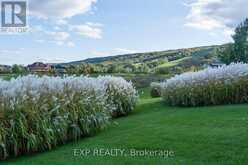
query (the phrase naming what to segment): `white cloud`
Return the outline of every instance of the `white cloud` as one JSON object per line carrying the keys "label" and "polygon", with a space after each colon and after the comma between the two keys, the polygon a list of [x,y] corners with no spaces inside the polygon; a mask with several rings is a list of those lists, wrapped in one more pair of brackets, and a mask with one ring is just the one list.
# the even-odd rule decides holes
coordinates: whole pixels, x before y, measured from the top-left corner
{"label": "white cloud", "polygon": [[64,42],[62,41],[58,41],[54,40],[56,41],[53,40],[49,42],[54,43],[59,46],[65,45],[64,44]]}
{"label": "white cloud", "polygon": [[70,36],[72,33],[89,38],[97,39],[101,39],[103,31],[102,30],[103,25],[99,23],[87,22],[83,24],[73,25],[70,24],[71,17],[89,12],[92,10],[96,10],[96,6],[97,0],[29,0],[29,14],[35,18],[42,18],[41,22],[42,26],[38,25],[34,26],[30,28],[30,32],[34,34],[38,37],[40,37],[35,40],[39,43],[45,43],[43,42],[52,43],[58,45],[64,45],[70,47],[74,47],[75,45],[73,41],[69,41],[69,38],[72,39]]}
{"label": "white cloud", "polygon": [[46,36],[46,39],[37,39],[35,40],[36,42],[41,44],[46,43],[50,43],[55,44],[59,46],[61,46],[65,45],[69,47],[73,47],[74,45],[75,44],[71,41],[69,41],[70,35],[69,33],[62,31],[58,32],[50,31],[42,30],[44,31],[40,31],[39,35],[43,37]]}
{"label": "white cloud", "polygon": [[38,39],[34,41],[36,41],[36,42],[40,43],[44,43],[45,41],[46,40]]}
{"label": "white cloud", "polygon": [[115,48],[114,50],[113,48],[113,53],[120,54],[130,54],[138,52],[137,51],[124,48]]}
{"label": "white cloud", "polygon": [[90,52],[89,54],[96,56],[104,56],[119,55],[127,54],[138,53],[136,52],[138,51],[124,48],[114,48],[114,49],[107,51],[95,51],[95,50]]}
{"label": "white cloud", "polygon": [[55,44],[59,46],[64,46],[73,47],[75,46],[74,42],[68,40],[72,39],[71,37],[71,33],[74,33],[79,35],[82,36],[95,39],[101,39],[102,37],[102,29],[103,25],[99,23],[93,23],[89,22],[81,25],[74,25],[66,24],[62,30],[59,25],[52,28],[53,31],[45,29],[44,27],[40,26],[35,26],[29,31],[35,34],[38,38],[35,41],[38,43],[50,43]]}
{"label": "white cloud", "polygon": [[197,0],[192,3],[188,5],[191,8],[190,12],[187,17],[187,23],[184,25],[200,29],[204,29],[209,31],[218,30],[222,31],[224,34],[229,35],[233,33],[233,29],[242,21],[247,17],[248,17],[248,9],[247,11],[248,1],[246,0]]}
{"label": "white cloud", "polygon": [[0,50],[0,55],[18,55],[22,53],[24,49],[23,48],[20,48],[16,49],[4,49]]}
{"label": "white cloud", "polygon": [[70,36],[70,34],[66,32],[47,32],[47,33],[53,40],[58,41],[63,41],[67,40]]}
{"label": "white cloud", "polygon": [[75,45],[72,41],[68,41],[70,42],[67,42],[67,46],[70,47],[75,47]]}
{"label": "white cloud", "polygon": [[61,19],[59,20],[57,20],[56,23],[58,25],[67,25],[69,23],[65,20]]}
{"label": "white cloud", "polygon": [[103,27],[104,25],[100,23],[88,22],[85,24],[93,27]]}
{"label": "white cloud", "polygon": [[54,30],[59,31],[57,30],[61,30],[62,29],[58,26],[56,26],[55,25]]}
{"label": "white cloud", "polygon": [[89,24],[76,25],[72,25],[69,27],[70,31],[71,31],[82,36],[88,37],[89,38],[98,39],[102,39],[102,31],[101,27],[98,26],[101,24],[94,24],[90,23],[92,24],[87,23]]}
{"label": "white cloud", "polygon": [[44,32],[45,31],[43,26],[39,25],[36,25],[29,28],[29,30],[30,33],[35,33],[39,34]]}
{"label": "white cloud", "polygon": [[92,7],[97,1],[98,0],[29,0],[29,11],[32,16],[36,16],[36,17],[48,19],[49,18],[69,18],[76,15],[83,14],[89,11]]}

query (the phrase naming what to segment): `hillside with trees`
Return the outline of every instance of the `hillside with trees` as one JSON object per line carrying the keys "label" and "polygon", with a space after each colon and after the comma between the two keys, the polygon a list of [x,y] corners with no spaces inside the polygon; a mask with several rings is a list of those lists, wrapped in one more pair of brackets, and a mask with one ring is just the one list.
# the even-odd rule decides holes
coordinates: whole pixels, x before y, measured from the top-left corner
{"label": "hillside with trees", "polygon": [[130,54],[115,56],[92,58],[80,61],[77,61],[64,64],[67,68],[68,73],[74,74],[78,74],[85,73],[83,74],[104,73],[124,73],[147,74],[174,74],[194,70],[199,70],[213,63],[219,62],[217,58],[217,52],[226,47],[226,45],[219,46],[215,45],[213,46],[208,46],[183,49],[153,52]]}

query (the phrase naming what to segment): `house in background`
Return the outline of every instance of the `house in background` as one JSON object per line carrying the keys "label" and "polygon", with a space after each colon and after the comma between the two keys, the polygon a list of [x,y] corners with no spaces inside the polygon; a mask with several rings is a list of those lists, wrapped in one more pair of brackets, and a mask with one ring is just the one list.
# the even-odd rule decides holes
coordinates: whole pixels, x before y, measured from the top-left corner
{"label": "house in background", "polygon": [[224,66],[222,65],[226,65],[220,62],[214,62],[216,63],[211,63],[209,66],[212,68],[218,68]]}
{"label": "house in background", "polygon": [[32,64],[27,66],[28,70],[32,73],[49,73],[52,69],[51,65],[42,63],[43,62],[36,62]]}
{"label": "house in background", "polygon": [[213,68],[218,68],[224,66],[225,64],[218,59],[214,59],[214,60],[207,64],[204,64],[203,67],[206,68],[210,68],[208,67]]}

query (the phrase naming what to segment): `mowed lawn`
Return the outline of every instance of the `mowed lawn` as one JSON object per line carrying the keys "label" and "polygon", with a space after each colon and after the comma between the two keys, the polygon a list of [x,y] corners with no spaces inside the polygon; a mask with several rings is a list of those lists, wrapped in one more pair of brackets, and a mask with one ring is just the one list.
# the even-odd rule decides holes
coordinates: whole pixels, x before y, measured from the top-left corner
{"label": "mowed lawn", "polygon": [[[145,92],[136,109],[130,116],[118,119],[107,129],[99,133],[93,137],[84,138],[77,142],[67,144],[50,151],[22,157],[0,162],[0,164],[9,165],[77,165],[83,164],[92,165],[130,165],[161,164],[174,164],[183,165],[181,164],[198,165],[204,164],[229,165],[239,165],[247,164],[248,160],[248,105],[221,106],[198,108],[175,108],[166,106],[161,99],[152,99],[147,96],[147,92]],[[143,150],[167,150],[174,151],[174,156],[168,158],[159,156],[152,157],[116,156],[94,156],[91,154],[88,156],[73,156],[73,149],[102,149],[124,149],[128,150],[132,149]]]}

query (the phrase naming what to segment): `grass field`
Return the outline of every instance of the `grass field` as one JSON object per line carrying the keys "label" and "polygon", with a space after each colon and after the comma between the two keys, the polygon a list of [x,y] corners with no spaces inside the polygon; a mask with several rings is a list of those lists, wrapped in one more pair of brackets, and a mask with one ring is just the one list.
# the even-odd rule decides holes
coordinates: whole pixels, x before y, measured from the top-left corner
{"label": "grass field", "polygon": [[[106,130],[93,137],[85,138],[75,143],[70,143],[51,151],[17,158],[6,161],[0,162],[0,164],[9,165],[76,165],[82,164],[95,165],[121,165],[166,164],[191,164],[199,165],[204,164],[242,165],[248,163],[248,131],[247,127],[248,123],[248,106],[244,105],[207,107],[203,108],[174,108],[166,106],[160,99],[150,99],[146,89],[135,111],[129,116],[118,119]],[[109,156],[94,156],[90,154],[89,156],[73,156],[73,149],[89,149],[94,150],[95,148],[114,149],[114,148],[130,150],[130,149],[145,150],[167,150],[174,151],[174,156],[169,158],[163,157],[144,157],[120,156],[115,157]]]}
{"label": "grass field", "polygon": [[179,64],[180,63],[184,61],[193,58],[191,57],[185,57],[178,60],[176,60],[169,62],[168,62],[157,67],[159,68],[168,67],[172,67]]}

